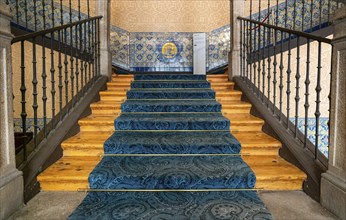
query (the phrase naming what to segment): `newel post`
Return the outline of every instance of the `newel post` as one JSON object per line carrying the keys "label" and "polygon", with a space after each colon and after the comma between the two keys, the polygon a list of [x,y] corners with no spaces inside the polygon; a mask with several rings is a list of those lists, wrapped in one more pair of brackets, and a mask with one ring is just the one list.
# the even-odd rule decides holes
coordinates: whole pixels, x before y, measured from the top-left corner
{"label": "newel post", "polygon": [[100,74],[108,77],[109,80],[111,80],[112,68],[112,64],[110,46],[110,21],[111,17],[110,8],[110,0],[97,0],[96,3],[96,15],[100,15],[104,17],[100,20],[100,66]]}
{"label": "newel post", "polygon": [[242,16],[244,16],[245,5],[245,1],[243,0],[230,0],[230,29],[231,33],[230,46],[230,51],[228,57],[229,62],[228,63],[228,67],[229,81],[230,79],[231,81],[234,76],[239,76],[240,74],[240,40],[241,38],[240,33],[241,25],[240,20],[237,19],[237,17]]}
{"label": "newel post", "polygon": [[11,33],[10,25],[11,15],[9,6],[2,2],[0,2],[0,103],[0,179],[0,219],[5,219],[23,205],[23,180],[22,173],[16,169],[14,136],[13,119],[13,104],[12,81],[12,74],[11,41],[13,37]]}
{"label": "newel post", "polygon": [[336,11],[333,20],[334,35],[332,42],[333,46],[332,63],[331,90],[330,129],[329,163],[327,172],[322,174],[321,185],[321,204],[336,215],[341,219],[346,219],[346,7],[344,6]]}

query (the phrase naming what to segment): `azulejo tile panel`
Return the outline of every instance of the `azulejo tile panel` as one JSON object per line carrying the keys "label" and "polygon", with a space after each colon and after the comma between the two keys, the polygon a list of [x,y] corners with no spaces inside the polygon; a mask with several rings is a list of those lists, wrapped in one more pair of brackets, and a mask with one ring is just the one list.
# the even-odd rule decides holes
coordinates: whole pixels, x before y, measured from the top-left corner
{"label": "azulejo tile panel", "polygon": [[176,33],[142,32],[140,33],[130,33],[130,61],[131,71],[137,71],[141,72],[150,71],[192,71],[192,39],[193,33]]}
{"label": "azulejo tile panel", "polygon": [[224,65],[228,63],[228,54],[230,50],[230,25],[227,25],[214,30],[208,34],[208,69],[210,70]]}
{"label": "azulejo tile panel", "polygon": [[[328,153],[329,139],[328,140],[329,134],[329,125],[328,127],[329,118],[324,117],[319,119],[319,126],[318,131],[319,129],[318,145],[318,149],[327,157],[328,157]],[[308,118],[307,129],[307,136],[309,141],[315,145],[316,141],[316,119],[314,118]],[[298,118],[297,128],[304,134],[305,132],[305,118]],[[295,119],[294,118],[290,118],[291,123],[295,123]]]}
{"label": "azulejo tile panel", "polygon": [[120,67],[124,69],[128,69],[130,68],[130,64],[129,49],[130,33],[125,30],[119,28],[114,26],[111,26],[110,43],[111,43],[110,48],[112,52],[112,65]]}

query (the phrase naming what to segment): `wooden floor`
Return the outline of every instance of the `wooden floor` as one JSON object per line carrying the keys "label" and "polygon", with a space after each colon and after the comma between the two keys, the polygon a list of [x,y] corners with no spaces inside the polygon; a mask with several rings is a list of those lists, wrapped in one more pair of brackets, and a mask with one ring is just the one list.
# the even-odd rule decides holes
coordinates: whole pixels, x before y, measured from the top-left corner
{"label": "wooden floor", "polygon": [[[126,91],[130,89],[130,84],[133,79],[133,75],[113,75],[112,82],[107,83],[107,91],[100,91],[101,101],[91,104],[92,113],[89,117],[84,118],[79,121],[80,129],[80,133],[66,140],[61,144],[64,151],[64,156],[58,161],[41,173],[38,178],[43,191],[74,191],[84,188],[88,188],[88,175],[100,160],[100,156],[103,152],[103,143],[114,131],[114,120],[121,112],[120,108],[121,104],[126,98]],[[234,82],[228,82],[227,75],[214,75],[208,77],[213,89],[216,91],[217,99],[222,105],[222,111],[225,117],[231,119],[231,132],[240,142],[242,146],[242,153],[244,159],[254,171],[257,177],[256,188],[268,190],[297,190],[302,189],[302,184],[306,177],[304,173],[294,166],[278,156],[278,151],[281,146],[280,142],[272,137],[262,132],[262,128],[264,121],[250,114],[251,104],[246,102],[240,101],[242,92],[234,90]]]}

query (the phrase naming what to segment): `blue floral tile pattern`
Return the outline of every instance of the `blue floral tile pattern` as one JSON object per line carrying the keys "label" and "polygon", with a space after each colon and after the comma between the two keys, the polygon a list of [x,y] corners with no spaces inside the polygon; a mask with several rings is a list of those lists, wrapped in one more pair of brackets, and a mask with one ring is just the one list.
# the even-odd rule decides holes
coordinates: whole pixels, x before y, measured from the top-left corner
{"label": "blue floral tile pattern", "polygon": [[[329,125],[328,127],[329,118],[320,118],[319,121],[319,129],[318,148],[328,159],[329,133]],[[311,143],[315,145],[316,141],[316,119],[314,118],[308,118],[307,129],[307,135],[308,139]],[[298,121],[298,128],[304,135],[305,131],[305,118],[299,118]],[[292,118],[290,119],[292,123],[295,123],[295,120],[296,119]]]}

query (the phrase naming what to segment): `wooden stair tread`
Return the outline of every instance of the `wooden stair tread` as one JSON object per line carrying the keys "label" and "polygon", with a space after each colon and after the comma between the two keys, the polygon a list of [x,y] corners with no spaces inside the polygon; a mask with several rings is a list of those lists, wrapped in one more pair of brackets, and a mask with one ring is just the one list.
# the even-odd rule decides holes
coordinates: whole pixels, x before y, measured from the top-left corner
{"label": "wooden stair tread", "polygon": [[99,157],[91,156],[89,157],[64,157],[59,160],[55,163],[49,167],[42,173],[38,177],[38,181],[57,181],[55,182],[70,180],[79,180],[86,181],[90,173],[98,163],[101,158]]}
{"label": "wooden stair tread", "polygon": [[224,116],[230,119],[231,123],[231,127],[233,123],[234,124],[244,123],[251,124],[249,123],[257,124],[263,124],[264,122],[263,120],[250,114],[246,114],[228,113],[224,113]]}
{"label": "wooden stair tread", "polygon": [[282,146],[281,142],[270,136],[262,132],[238,132],[240,133],[235,133],[233,134],[242,145],[242,147],[246,148],[247,147],[280,147]]}

